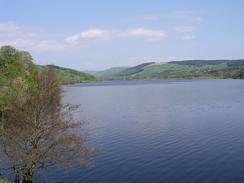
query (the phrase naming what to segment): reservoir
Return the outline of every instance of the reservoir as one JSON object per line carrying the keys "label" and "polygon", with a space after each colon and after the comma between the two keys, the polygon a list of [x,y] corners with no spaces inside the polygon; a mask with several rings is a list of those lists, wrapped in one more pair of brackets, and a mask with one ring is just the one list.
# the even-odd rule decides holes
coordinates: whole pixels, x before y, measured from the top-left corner
{"label": "reservoir", "polygon": [[66,86],[64,88],[64,101],[73,104],[80,104],[80,110],[75,117],[88,123],[85,128],[90,143],[98,148],[99,152],[93,161],[93,165],[89,168],[74,168],[66,172],[61,171],[51,172],[47,175],[55,182],[76,183],[197,183],[244,183],[244,80],[206,80],[186,81],[113,81],[90,84],[86,83]]}

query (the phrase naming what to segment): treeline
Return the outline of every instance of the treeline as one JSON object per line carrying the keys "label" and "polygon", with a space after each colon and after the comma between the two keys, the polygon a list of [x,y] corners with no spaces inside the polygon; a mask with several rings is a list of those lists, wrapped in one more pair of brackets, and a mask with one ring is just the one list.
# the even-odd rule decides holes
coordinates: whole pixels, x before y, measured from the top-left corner
{"label": "treeline", "polygon": [[0,175],[13,175],[8,178],[13,178],[14,182],[19,183],[31,183],[37,180],[35,176],[39,170],[46,170],[50,167],[61,166],[69,167],[75,165],[79,166],[87,164],[90,158],[96,151],[86,143],[86,135],[78,133],[83,123],[74,119],[72,113],[79,106],[75,106],[61,103],[62,95],[62,90],[59,78],[53,68],[47,67],[41,71],[38,70],[37,66],[33,64],[31,55],[27,52],[17,50],[10,46],[5,46],[0,48],[0,138]]}

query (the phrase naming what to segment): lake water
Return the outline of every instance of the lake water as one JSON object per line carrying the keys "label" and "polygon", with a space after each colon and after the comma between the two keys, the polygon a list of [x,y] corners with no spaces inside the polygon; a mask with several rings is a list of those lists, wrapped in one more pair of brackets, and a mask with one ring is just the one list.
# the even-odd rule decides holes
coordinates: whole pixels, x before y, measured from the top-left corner
{"label": "lake water", "polygon": [[65,86],[65,101],[76,104],[81,104],[81,111],[77,117],[88,122],[89,142],[99,147],[99,153],[94,162],[94,167],[87,169],[77,169],[64,173],[58,172],[54,182],[77,183],[198,183],[244,183],[244,80],[205,80],[203,81],[121,81]]}

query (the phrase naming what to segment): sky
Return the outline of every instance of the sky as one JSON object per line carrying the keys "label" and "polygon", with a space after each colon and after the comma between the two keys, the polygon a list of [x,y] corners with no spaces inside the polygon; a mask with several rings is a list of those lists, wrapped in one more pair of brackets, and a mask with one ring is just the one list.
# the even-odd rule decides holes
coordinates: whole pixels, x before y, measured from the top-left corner
{"label": "sky", "polygon": [[147,62],[165,62],[177,60],[196,59],[237,59],[244,58],[244,0],[41,0],[37,1],[31,0],[0,0],[0,46],[5,45],[11,45],[18,49],[29,51],[33,56],[35,64],[53,64],[85,71],[88,70],[103,70],[111,67],[126,66],[131,66]]}

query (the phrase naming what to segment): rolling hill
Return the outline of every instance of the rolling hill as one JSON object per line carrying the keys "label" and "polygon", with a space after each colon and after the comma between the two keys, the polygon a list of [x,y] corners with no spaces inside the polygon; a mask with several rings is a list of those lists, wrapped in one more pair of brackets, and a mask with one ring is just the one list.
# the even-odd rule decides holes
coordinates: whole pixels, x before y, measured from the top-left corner
{"label": "rolling hill", "polygon": [[94,76],[99,78],[102,79],[110,79],[111,75],[112,76],[118,75],[116,74],[119,73],[127,69],[128,68],[130,67],[114,67],[103,71],[88,71],[87,73],[94,75]]}
{"label": "rolling hill", "polygon": [[62,67],[54,65],[50,65],[44,66],[38,65],[38,67],[40,70],[43,69],[48,66],[49,67],[51,67],[55,69],[57,73],[60,78],[61,83],[64,84],[80,83],[85,82],[93,82],[97,81],[97,78],[94,76],[90,74],[82,72],[72,69]]}
{"label": "rolling hill", "polygon": [[112,68],[107,70],[96,72],[93,74],[104,80],[132,79],[197,79],[220,78],[243,78],[242,74],[244,65],[244,59],[240,60],[196,60],[174,61],[166,63],[155,63],[151,62],[142,64],[132,67],[123,67],[118,69]]}

